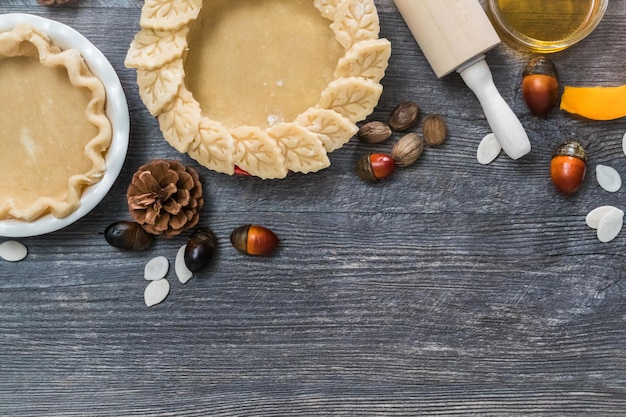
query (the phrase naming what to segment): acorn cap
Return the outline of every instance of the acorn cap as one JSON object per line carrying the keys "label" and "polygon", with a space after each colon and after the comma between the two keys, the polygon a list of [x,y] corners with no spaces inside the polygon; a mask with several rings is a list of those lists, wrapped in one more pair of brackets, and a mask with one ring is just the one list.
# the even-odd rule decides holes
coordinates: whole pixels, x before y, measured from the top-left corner
{"label": "acorn cap", "polygon": [[545,75],[553,77],[558,79],[558,72],[556,67],[553,62],[549,59],[543,56],[538,56],[531,59],[527,64],[522,74],[525,78],[525,76],[538,74],[539,75]]}
{"label": "acorn cap", "polygon": [[552,157],[561,156],[568,156],[577,158],[581,160],[586,163],[586,152],[582,145],[576,141],[568,142],[564,143],[557,147]]}

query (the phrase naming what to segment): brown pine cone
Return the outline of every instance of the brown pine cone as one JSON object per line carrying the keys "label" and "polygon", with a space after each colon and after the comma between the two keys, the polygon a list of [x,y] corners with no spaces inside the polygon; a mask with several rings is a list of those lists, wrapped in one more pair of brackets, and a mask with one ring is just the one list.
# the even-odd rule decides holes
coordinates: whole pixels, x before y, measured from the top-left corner
{"label": "brown pine cone", "polygon": [[196,171],[190,167],[186,167],[178,161],[164,160],[153,160],[140,167],[133,177],[127,191],[127,197],[130,214],[147,232],[156,235],[174,236],[191,227],[195,226],[199,220],[200,211],[204,204],[202,184]]}

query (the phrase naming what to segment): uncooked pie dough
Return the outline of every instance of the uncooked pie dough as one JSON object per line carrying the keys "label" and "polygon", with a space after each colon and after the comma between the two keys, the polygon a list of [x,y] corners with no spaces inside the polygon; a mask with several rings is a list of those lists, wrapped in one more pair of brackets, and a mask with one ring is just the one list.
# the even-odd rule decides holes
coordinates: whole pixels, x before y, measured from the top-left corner
{"label": "uncooked pie dough", "polygon": [[385,39],[379,39],[379,20],[373,0],[203,0],[146,0],[142,10],[139,30],[130,47],[124,64],[136,69],[140,95],[150,113],[157,117],[165,139],[180,152],[187,153],[207,168],[233,175],[236,166],[260,178],[284,178],[289,171],[305,173],[317,171],[331,165],[327,154],[344,145],[357,131],[356,123],[372,112],[383,92],[380,83],[388,64],[391,44]]}
{"label": "uncooked pie dough", "polygon": [[103,84],[89,70],[78,51],[72,49],[63,51],[52,43],[46,35],[22,23],[9,32],[0,33],[0,124],[2,128],[0,162],[0,219],[16,219],[31,221],[50,213],[58,218],[66,217],[78,208],[83,189],[101,180],[106,167],[104,157],[112,138],[111,125],[104,111],[106,94]]}

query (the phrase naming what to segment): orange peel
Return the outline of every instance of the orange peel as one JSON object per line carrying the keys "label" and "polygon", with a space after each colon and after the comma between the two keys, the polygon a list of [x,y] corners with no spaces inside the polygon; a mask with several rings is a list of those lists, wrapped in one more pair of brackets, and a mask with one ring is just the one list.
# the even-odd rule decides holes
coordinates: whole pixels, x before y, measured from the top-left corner
{"label": "orange peel", "polygon": [[591,120],[600,120],[604,121],[618,119],[626,116],[626,85],[605,87],[601,86],[589,87],[581,87],[565,86],[561,100],[560,109],[569,113],[578,115]]}

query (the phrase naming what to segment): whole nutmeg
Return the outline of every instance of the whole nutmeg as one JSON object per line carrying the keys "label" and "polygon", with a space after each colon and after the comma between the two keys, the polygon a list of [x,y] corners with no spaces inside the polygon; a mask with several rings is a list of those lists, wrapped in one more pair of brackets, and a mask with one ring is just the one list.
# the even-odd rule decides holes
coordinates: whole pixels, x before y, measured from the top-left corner
{"label": "whole nutmeg", "polygon": [[558,101],[558,75],[557,70],[553,62],[544,56],[539,56],[530,60],[523,71],[522,88],[522,93],[526,104],[533,115],[541,117],[546,117]]}
{"label": "whole nutmeg", "polygon": [[405,131],[411,128],[417,124],[419,113],[419,107],[417,103],[410,101],[405,101],[396,106],[392,111],[388,121],[391,128],[398,131]]}
{"label": "whole nutmeg", "polygon": [[558,190],[564,194],[569,195],[577,191],[582,184],[586,173],[586,151],[580,143],[576,142],[566,142],[558,147],[555,151],[550,163],[550,173],[552,181]]}
{"label": "whole nutmeg", "polygon": [[388,139],[392,134],[391,128],[386,124],[382,122],[378,121],[373,121],[365,124],[360,127],[357,133],[358,140],[364,143],[373,144],[381,143]]}
{"label": "whole nutmeg", "polygon": [[442,115],[438,114],[431,115],[427,115],[424,119],[422,123],[422,130],[424,137],[425,142],[430,146],[436,146],[441,145],[444,141],[447,134],[447,124],[445,119]]}
{"label": "whole nutmeg", "polygon": [[399,139],[393,147],[391,151],[391,155],[394,160],[396,165],[400,167],[406,167],[412,165],[422,154],[424,147],[424,139],[417,134],[418,133],[411,132]]}
{"label": "whole nutmeg", "polygon": [[359,177],[364,181],[374,183],[379,181],[391,175],[395,169],[395,161],[391,156],[383,153],[372,153],[370,154],[364,155],[357,161],[356,171]]}

